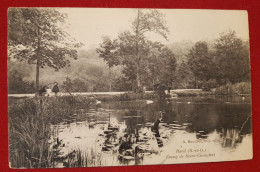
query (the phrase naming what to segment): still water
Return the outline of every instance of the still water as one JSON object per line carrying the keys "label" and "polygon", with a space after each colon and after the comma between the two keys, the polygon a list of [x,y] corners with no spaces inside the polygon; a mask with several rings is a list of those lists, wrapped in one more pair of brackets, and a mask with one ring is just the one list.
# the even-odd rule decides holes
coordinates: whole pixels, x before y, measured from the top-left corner
{"label": "still water", "polygon": [[[116,102],[100,102],[87,111],[82,110],[69,119],[65,119],[60,124],[51,126],[52,136],[50,140],[56,144],[58,141],[58,156],[55,167],[88,166],[109,166],[132,165],[159,164],[167,164],[235,160],[248,159],[252,158],[251,102],[250,97],[186,97],[167,100],[143,100]],[[162,112],[162,118],[160,118],[158,130],[154,130],[159,112]],[[73,165],[73,161],[77,161],[77,165]]]}

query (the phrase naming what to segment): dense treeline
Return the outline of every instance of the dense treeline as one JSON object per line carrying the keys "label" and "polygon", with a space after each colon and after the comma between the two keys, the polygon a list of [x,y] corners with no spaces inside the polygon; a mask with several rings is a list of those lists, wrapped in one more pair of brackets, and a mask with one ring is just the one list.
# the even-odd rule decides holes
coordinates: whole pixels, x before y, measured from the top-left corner
{"label": "dense treeline", "polygon": [[[177,55],[183,58],[178,58],[171,49],[159,43],[150,43],[148,52],[142,59],[143,63],[139,64],[142,70],[139,70],[139,74],[146,77],[139,77],[141,84],[149,90],[153,90],[155,85],[160,85],[169,88],[201,88],[207,90],[218,87],[222,85],[239,83],[240,82],[249,82],[250,80],[249,44],[237,37],[235,31],[230,31],[225,33],[221,33],[219,37],[214,41],[213,45],[204,41],[196,42],[189,50]],[[121,60],[124,66],[122,73],[124,74],[122,80],[124,82],[126,88],[130,88],[134,91],[137,86],[137,74],[135,73],[137,66],[131,62],[125,62],[123,58],[119,55],[121,50],[120,47],[116,49],[117,45],[113,44],[115,50],[111,53],[109,49],[106,49],[108,44],[112,45],[113,41],[107,38],[100,47],[104,49],[103,51],[97,50],[105,61],[109,61],[111,56],[118,64]],[[104,51],[108,55],[104,58]],[[177,64],[177,59],[184,59],[178,62]]]}
{"label": "dense treeline", "polygon": [[[235,32],[231,31],[230,32],[222,33],[219,38],[214,41],[214,44],[203,41],[197,42],[188,50],[183,44],[181,48],[187,50],[180,53],[175,53],[173,49],[159,43],[150,48],[151,54],[143,59],[144,62],[141,71],[143,76],[140,80],[146,90],[153,90],[155,84],[162,83],[174,89],[191,88],[202,88],[206,89],[215,88],[224,85],[250,81],[250,75],[249,46],[248,42],[243,41],[236,36]],[[81,51],[78,61],[72,62],[69,72],[64,70],[56,74],[58,75],[63,73],[59,80],[62,91],[71,92],[102,91],[116,91],[133,91],[137,88],[136,75],[134,72],[137,68],[130,62],[125,62],[122,65],[120,61],[115,62],[120,66],[109,69],[105,64],[101,63],[97,53],[93,52]],[[9,66],[8,70],[9,76],[9,93],[28,93],[33,92],[34,83],[29,77],[31,68],[26,69],[26,65],[22,63],[23,71],[19,62],[9,60]],[[48,76],[50,72],[46,72],[45,75],[51,78],[54,77],[53,81],[58,78],[53,76]],[[88,61],[97,61],[97,64],[90,63]],[[50,83],[43,82],[42,85]],[[88,56],[83,55],[88,53]]]}
{"label": "dense treeline", "polygon": [[206,86],[207,87],[215,87],[221,85],[226,84],[230,82],[233,84],[238,82],[249,81],[250,79],[250,72],[249,51],[249,47],[247,42],[243,42],[241,39],[237,38],[234,31],[230,31],[226,33],[221,33],[219,38],[215,41],[213,49],[209,49],[207,42],[197,42],[194,46],[189,52],[188,57],[188,63],[192,72],[197,80],[196,85],[199,80],[201,84],[200,87]]}
{"label": "dense treeline", "polygon": [[[235,31],[229,31],[221,34],[218,38],[212,42],[200,41],[195,43],[189,42],[183,42],[166,45],[152,40],[148,35],[151,33],[156,34],[167,40],[169,31],[164,20],[164,16],[156,10],[137,10],[136,16],[130,29],[119,33],[115,39],[105,35],[101,44],[97,47],[86,50],[78,49],[82,45],[78,43],[68,44],[67,41],[68,36],[57,24],[59,21],[64,22],[67,16],[54,9],[25,9],[11,9],[8,13],[9,17],[8,24],[10,29],[8,33],[8,75],[9,93],[31,93],[45,85],[52,87],[53,82],[58,82],[62,91],[67,92],[110,91],[132,91],[139,92],[161,88],[169,89],[186,88],[201,88],[207,90],[229,84],[233,84],[250,81],[249,43],[237,37]],[[50,49],[45,49],[41,47],[54,47],[58,50],[54,52]],[[48,12],[57,16],[52,20]],[[44,21],[39,23],[35,22],[35,18]],[[38,28],[37,32],[30,32],[33,28]],[[66,57],[71,57],[78,60],[71,61]],[[20,25],[21,29],[15,30]],[[61,47],[54,46],[58,43]],[[61,38],[56,37],[61,34]],[[41,35],[46,34],[48,37]]]}

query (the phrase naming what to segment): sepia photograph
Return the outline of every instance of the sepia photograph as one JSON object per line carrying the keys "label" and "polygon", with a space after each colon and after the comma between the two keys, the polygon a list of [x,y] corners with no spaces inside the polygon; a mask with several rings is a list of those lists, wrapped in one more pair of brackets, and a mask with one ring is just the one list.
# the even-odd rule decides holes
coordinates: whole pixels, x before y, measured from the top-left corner
{"label": "sepia photograph", "polygon": [[30,7],[9,7],[8,12],[8,49],[8,137],[9,167],[14,169],[35,168],[65,168],[146,165],[195,163],[249,160],[253,158],[251,86],[248,12],[243,10],[154,9],[114,8],[64,8]]}

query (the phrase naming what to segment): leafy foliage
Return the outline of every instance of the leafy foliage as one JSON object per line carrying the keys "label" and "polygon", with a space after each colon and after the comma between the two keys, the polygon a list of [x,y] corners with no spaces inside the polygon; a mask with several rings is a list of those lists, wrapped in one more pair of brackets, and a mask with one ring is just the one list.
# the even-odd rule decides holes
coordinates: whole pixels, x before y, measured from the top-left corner
{"label": "leafy foliage", "polygon": [[219,87],[217,87],[216,92],[216,94],[223,95],[234,95],[247,94],[251,94],[251,84],[248,82],[242,82],[234,84],[232,85],[230,82],[226,84]]}
{"label": "leafy foliage", "polygon": [[21,61],[25,60],[30,64],[36,64],[37,68],[36,81],[37,88],[39,88],[39,67],[43,68],[47,66],[54,68],[56,70],[63,68],[71,62],[66,57],[70,57],[77,60],[77,52],[76,48],[81,47],[81,44],[77,43],[72,39],[69,36],[62,28],[62,24],[64,23],[67,16],[52,8],[9,8],[8,13],[8,47],[9,57],[12,57]]}
{"label": "leafy foliage", "polygon": [[241,39],[237,38],[236,34],[234,31],[230,31],[226,33],[221,33],[219,38],[215,41],[216,55],[215,53],[216,58],[216,62],[218,71],[218,80],[223,79],[222,83],[227,83],[228,80],[232,83],[251,80],[250,79],[250,71],[249,52],[249,48],[248,43],[244,43]]}
{"label": "leafy foliage", "polygon": [[176,75],[174,85],[173,89],[174,88],[196,88],[196,83],[194,75],[191,70],[190,67],[187,62],[182,61],[178,66],[176,71]]}
{"label": "leafy foliage", "polygon": [[99,57],[103,58],[104,62],[105,60],[110,69],[111,68],[120,64],[120,58],[117,54],[116,48],[117,50],[117,44],[116,40],[113,40],[113,41],[108,37],[103,37],[103,41],[101,45],[100,43],[100,48],[97,48],[97,53],[99,53]]}
{"label": "leafy foliage", "polygon": [[8,82],[8,93],[11,94],[17,94],[22,93],[20,94],[27,93],[33,93],[34,87],[34,83],[28,81],[24,81],[20,73],[16,70],[13,71],[9,73]]}
{"label": "leafy foliage", "polygon": [[[149,71],[146,76],[150,77],[149,78],[151,83],[149,84],[149,82],[145,85],[152,85],[159,84],[163,85],[167,87],[172,87],[172,84],[175,78],[176,61],[175,56],[171,50],[165,46],[161,45],[157,51],[158,52],[153,52],[149,58],[147,58],[147,62],[149,70]],[[154,48],[150,51],[152,51],[156,48]]]}
{"label": "leafy foliage", "polygon": [[[167,40],[168,29],[165,25],[165,22],[163,18],[163,15],[156,10],[142,10],[138,9],[137,12],[137,16],[132,24],[132,30],[126,31],[119,34],[117,40],[112,40],[107,37],[103,38],[103,42],[97,50],[100,55],[107,63],[110,68],[116,65],[122,64],[125,68],[123,72],[128,80],[136,84],[135,89],[138,90],[143,86],[147,84],[146,76],[149,74],[149,57],[153,54],[153,50],[157,51],[161,51],[162,45],[158,43],[154,43],[147,38],[146,34],[152,32],[160,35]],[[169,53],[170,50],[167,52],[165,48],[163,53]]]}
{"label": "leafy foliage", "polygon": [[189,52],[188,57],[188,63],[190,67],[190,68],[195,76],[196,77],[201,80],[207,80],[211,78],[212,77],[211,72],[213,68],[212,65],[213,67],[212,57],[209,51],[208,46],[206,42],[197,42],[192,48]]}
{"label": "leafy foliage", "polygon": [[[219,38],[215,40],[214,49],[209,50],[207,42],[197,42],[192,48],[187,56],[189,66],[196,79],[196,85],[199,85],[199,88],[210,88],[229,83],[233,84],[239,82],[246,82],[250,81],[250,70],[249,53],[249,49],[248,42],[244,42],[239,38],[237,38],[235,31],[230,31],[225,33],[221,33]],[[202,84],[197,83],[201,82]]]}
{"label": "leafy foliage", "polygon": [[8,60],[8,93],[10,94],[14,94],[33,93],[34,91],[34,82],[27,80],[26,79],[31,71],[31,68],[24,68],[24,64],[27,64],[25,63],[11,61],[9,58]]}
{"label": "leafy foliage", "polygon": [[80,79],[77,79],[71,80],[68,76],[64,82],[63,82],[62,86],[64,90],[64,91],[69,92],[88,92],[89,90],[89,88],[86,82],[85,82]]}

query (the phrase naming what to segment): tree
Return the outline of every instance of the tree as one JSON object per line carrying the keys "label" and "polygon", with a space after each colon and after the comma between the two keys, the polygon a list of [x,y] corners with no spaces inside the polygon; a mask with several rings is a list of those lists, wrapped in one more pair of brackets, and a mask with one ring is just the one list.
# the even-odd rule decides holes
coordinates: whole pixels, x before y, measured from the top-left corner
{"label": "tree", "polygon": [[[169,48],[162,44],[158,42],[154,42],[147,40],[139,49],[142,53],[142,58],[140,59],[138,65],[135,58],[123,58],[124,69],[122,73],[130,80],[136,85],[134,89],[140,91],[140,87],[138,87],[138,75],[136,71],[139,67],[139,81],[142,86],[146,86],[149,90],[153,89],[153,85],[157,84],[162,85],[166,87],[171,87],[173,81],[175,77],[176,59],[174,54]],[[124,52],[128,51],[131,47],[127,48],[127,46],[121,46],[124,48]],[[127,44],[127,39],[123,42]]]}
{"label": "tree", "polygon": [[230,31],[225,33],[221,33],[219,38],[215,41],[215,47],[216,51],[215,55],[216,61],[218,68],[218,76],[219,74],[218,81],[223,84],[229,81],[232,83],[246,81],[250,80],[250,71],[249,52],[249,48],[248,44],[244,43],[240,38],[237,38],[235,31]]}
{"label": "tree", "polygon": [[194,75],[190,68],[190,65],[189,67],[188,62],[182,61],[178,67],[177,68],[176,73],[175,86],[174,88],[193,88],[195,87],[194,80]]}
{"label": "tree", "polygon": [[[167,40],[168,29],[165,25],[165,22],[163,18],[163,15],[156,10],[145,10],[137,9],[137,15],[135,19],[132,24],[132,30],[126,31],[119,34],[117,40],[113,41],[105,39],[101,45],[101,49],[105,47],[105,51],[98,51],[102,57],[105,53],[105,58],[108,63],[108,65],[112,64],[116,64],[118,58],[120,57],[121,64],[128,68],[132,70],[131,76],[136,82],[136,91],[141,90],[143,85],[142,81],[146,76],[144,75],[148,67],[147,62],[145,58],[149,56],[151,42],[146,35],[149,33],[155,33],[160,35]],[[114,54],[110,52],[114,50]],[[109,46],[103,46],[107,44]],[[113,60],[107,60],[111,58]]]}
{"label": "tree", "polygon": [[111,68],[120,64],[120,61],[119,56],[118,56],[116,51],[117,47],[117,40],[112,40],[108,37],[107,36],[103,37],[103,42],[99,45],[100,47],[96,49],[97,53],[99,53],[99,57],[103,58],[104,62],[105,60],[106,62],[110,69]]}
{"label": "tree", "polygon": [[128,58],[134,58],[134,60],[136,68],[136,78],[137,86],[138,88],[142,88],[141,81],[141,74],[142,56],[145,56],[147,51],[144,50],[146,50],[144,46],[146,45],[147,37],[146,39],[145,33],[149,32],[153,32],[158,34],[167,39],[168,29],[165,24],[165,22],[163,18],[163,15],[156,10],[148,10],[150,11],[146,12],[143,10],[138,9],[137,12],[137,16],[132,24],[133,33],[132,38],[133,42],[130,44],[133,44],[133,50],[129,57],[128,55]]}
{"label": "tree", "polygon": [[119,77],[115,79],[113,84],[114,90],[119,91],[129,91],[133,90],[132,87],[133,83],[132,85],[132,81],[127,78],[123,76],[119,76]]}
{"label": "tree", "polygon": [[175,79],[176,61],[175,55],[173,53],[169,48],[165,47],[161,50],[160,56],[159,54],[159,59],[160,59],[162,63],[161,70],[161,83],[164,83],[165,86],[169,88],[171,88],[174,80]]}
{"label": "tree", "polygon": [[205,42],[197,42],[192,48],[189,52],[187,56],[188,58],[188,64],[195,77],[199,80],[204,81],[206,81],[214,77],[211,71],[212,71],[214,67],[213,64],[213,58],[210,53],[209,51],[208,44]]}
{"label": "tree", "polygon": [[168,88],[171,88],[174,80],[175,79],[176,61],[175,55],[173,53],[169,48],[161,44],[158,48],[158,42],[151,50],[153,51],[150,57],[148,57],[147,62],[149,66],[149,71],[147,74],[147,75],[152,81],[152,85],[158,84],[162,86],[162,85]]}
{"label": "tree", "polygon": [[120,64],[120,59],[116,50],[117,48],[117,41],[115,40],[112,41],[109,37],[103,37],[103,41],[99,46],[101,47],[97,48],[97,53],[99,53],[99,57],[102,58],[103,58],[104,62],[105,60],[109,68],[109,91],[111,91],[111,71],[110,71],[113,66],[116,66]]}
{"label": "tree", "polygon": [[39,89],[39,82],[40,68],[44,68],[46,66],[52,67],[56,70],[63,68],[70,63],[68,57],[72,58],[77,59],[77,49],[82,45],[79,43],[75,43],[73,39],[63,30],[61,26],[65,23],[66,15],[60,12],[53,8],[9,8],[8,13],[8,46],[9,56],[20,60],[21,61],[26,60],[30,64],[36,64],[36,93]]}

